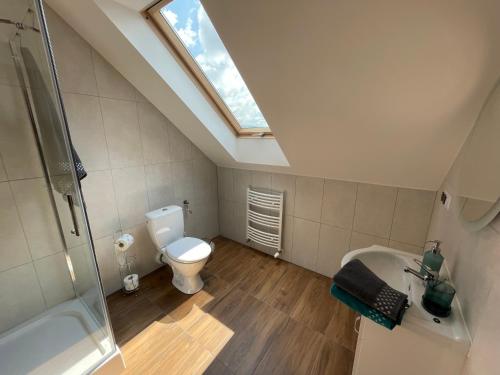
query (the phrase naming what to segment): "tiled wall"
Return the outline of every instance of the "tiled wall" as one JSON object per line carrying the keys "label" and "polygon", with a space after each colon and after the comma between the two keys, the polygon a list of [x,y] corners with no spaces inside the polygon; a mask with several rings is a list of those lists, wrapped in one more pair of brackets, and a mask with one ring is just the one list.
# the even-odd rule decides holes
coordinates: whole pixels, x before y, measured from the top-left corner
{"label": "tiled wall", "polygon": [[497,375],[500,355],[500,326],[498,322],[498,316],[500,309],[500,214],[490,225],[479,231],[473,231],[464,226],[460,218],[463,201],[456,196],[459,187],[455,186],[460,170],[459,158],[439,191],[445,190],[452,194],[451,209],[447,210],[438,202],[436,202],[429,232],[429,236],[443,240],[442,247],[446,262],[451,272],[467,325],[473,340],[471,350],[467,360],[463,375]]}
{"label": "tiled wall", "polygon": [[82,181],[82,186],[102,279],[107,293],[118,290],[121,284],[113,247],[114,236],[122,232],[131,233],[135,238],[135,243],[128,253],[135,256],[139,274],[144,275],[160,266],[154,262],[156,250],[147,232],[144,213],[171,204],[181,205],[186,198],[191,204],[192,214],[188,216],[185,224],[187,233],[204,238],[218,235],[217,209],[217,188],[216,167],[152,105],[87,43],[59,17],[48,9],[48,26],[52,41],[72,139],[89,176]]}
{"label": "tiled wall", "polygon": [[74,296],[73,286],[67,268],[63,251],[63,245],[58,232],[47,186],[45,181],[33,134],[19,83],[16,76],[8,44],[2,39],[0,47],[0,237],[0,333],[18,324],[47,309]]}
{"label": "tiled wall", "polygon": [[283,258],[294,263],[330,277],[338,270],[341,258],[349,250],[377,244],[388,246],[415,253],[421,253],[427,234],[436,193],[429,191],[407,189],[281,174],[275,174],[239,169],[218,168],[219,198],[219,218],[221,234],[241,243],[245,243],[246,189],[248,185],[281,191],[285,191]]}

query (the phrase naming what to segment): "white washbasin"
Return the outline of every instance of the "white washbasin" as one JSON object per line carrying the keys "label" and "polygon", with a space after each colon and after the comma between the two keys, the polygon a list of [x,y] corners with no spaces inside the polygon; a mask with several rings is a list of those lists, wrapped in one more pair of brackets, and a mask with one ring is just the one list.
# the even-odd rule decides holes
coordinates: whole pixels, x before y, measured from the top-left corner
{"label": "white washbasin", "polygon": [[[462,314],[457,295],[452,304],[452,312],[448,318],[439,318],[440,323],[436,323],[434,316],[424,310],[421,304],[421,298],[425,289],[423,282],[414,276],[404,272],[404,267],[408,266],[416,269],[420,267],[414,262],[415,258],[422,260],[420,256],[394,249],[377,245],[370,247],[351,251],[343,257],[341,264],[343,266],[351,260],[359,258],[365,265],[390,286],[408,295],[409,308],[405,314],[401,326],[408,329],[426,334],[431,334],[446,340],[450,340],[459,345],[464,345],[468,348],[470,344],[470,337]],[[444,265],[441,273],[441,277],[448,277],[448,271]]]}

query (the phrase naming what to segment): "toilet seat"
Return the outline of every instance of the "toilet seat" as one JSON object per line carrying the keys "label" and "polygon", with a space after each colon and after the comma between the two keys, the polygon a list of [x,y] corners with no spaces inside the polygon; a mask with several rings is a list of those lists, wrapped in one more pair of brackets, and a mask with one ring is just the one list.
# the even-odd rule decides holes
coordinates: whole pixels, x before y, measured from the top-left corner
{"label": "toilet seat", "polygon": [[207,258],[211,252],[211,248],[209,244],[204,241],[197,238],[191,237],[184,237],[180,239],[169,244],[164,248],[162,250],[168,257],[177,262],[184,263],[195,263]]}

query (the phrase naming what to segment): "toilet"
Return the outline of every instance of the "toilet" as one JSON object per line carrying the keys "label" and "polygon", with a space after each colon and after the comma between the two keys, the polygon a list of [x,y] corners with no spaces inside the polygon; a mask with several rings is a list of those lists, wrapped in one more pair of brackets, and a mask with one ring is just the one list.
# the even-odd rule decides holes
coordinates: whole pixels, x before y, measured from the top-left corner
{"label": "toilet", "polygon": [[159,263],[170,265],[173,271],[173,276],[172,283],[177,289],[186,294],[193,294],[201,290],[204,285],[199,273],[207,262],[212,250],[211,246],[203,240],[192,237],[184,237],[184,221],[183,208],[173,205],[165,207],[146,213],[147,225],[148,231],[158,251],[156,259]]}

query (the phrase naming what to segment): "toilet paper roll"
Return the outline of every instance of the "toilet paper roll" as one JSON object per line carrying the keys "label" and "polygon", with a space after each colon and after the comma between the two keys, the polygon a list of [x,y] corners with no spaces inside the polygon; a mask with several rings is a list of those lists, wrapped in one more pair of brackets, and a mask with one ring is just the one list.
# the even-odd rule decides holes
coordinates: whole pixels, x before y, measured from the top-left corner
{"label": "toilet paper roll", "polygon": [[123,283],[124,287],[126,291],[132,291],[138,288],[139,284],[139,279],[137,274],[129,274],[124,278]]}
{"label": "toilet paper roll", "polygon": [[134,238],[132,235],[128,234],[124,234],[118,238],[115,242],[115,249],[120,252],[123,252],[127,250],[134,242]]}

